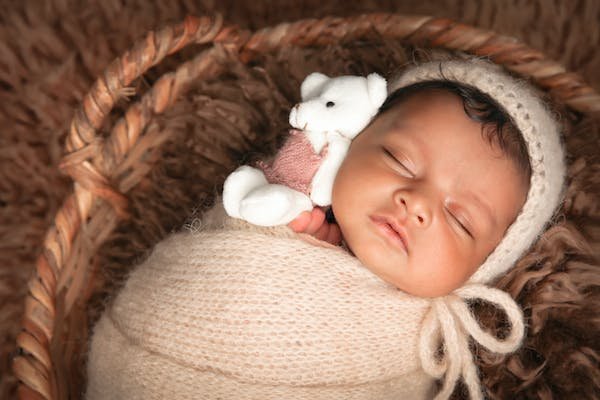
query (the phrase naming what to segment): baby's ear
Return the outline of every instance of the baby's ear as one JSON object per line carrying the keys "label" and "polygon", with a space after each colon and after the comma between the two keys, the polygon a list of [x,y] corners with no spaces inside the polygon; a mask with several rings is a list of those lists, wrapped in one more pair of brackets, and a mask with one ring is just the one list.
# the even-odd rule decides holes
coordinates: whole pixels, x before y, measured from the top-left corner
{"label": "baby's ear", "polygon": [[367,88],[369,97],[372,105],[378,109],[384,102],[387,96],[387,84],[385,79],[376,73],[372,73],[367,76]]}
{"label": "baby's ear", "polygon": [[303,102],[311,98],[316,97],[320,90],[323,84],[330,79],[328,76],[321,73],[316,72],[312,73],[306,77],[301,85],[301,96]]}

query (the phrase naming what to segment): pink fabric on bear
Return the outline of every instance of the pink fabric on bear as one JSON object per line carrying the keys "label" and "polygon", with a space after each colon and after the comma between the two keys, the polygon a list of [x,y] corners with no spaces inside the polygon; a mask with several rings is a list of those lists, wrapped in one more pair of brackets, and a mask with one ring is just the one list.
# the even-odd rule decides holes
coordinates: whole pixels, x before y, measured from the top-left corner
{"label": "pink fabric on bear", "polygon": [[326,153],[326,148],[323,149],[320,154],[316,154],[305,134],[301,131],[297,130],[290,130],[289,137],[270,163],[260,162],[257,163],[258,168],[262,169],[269,183],[282,184],[300,192],[310,195],[310,186],[313,178]]}

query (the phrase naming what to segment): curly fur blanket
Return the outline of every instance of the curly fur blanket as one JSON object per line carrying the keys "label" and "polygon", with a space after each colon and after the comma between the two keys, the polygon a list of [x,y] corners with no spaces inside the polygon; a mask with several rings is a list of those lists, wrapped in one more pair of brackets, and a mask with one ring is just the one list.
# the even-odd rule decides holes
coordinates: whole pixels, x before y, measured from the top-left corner
{"label": "curly fur blanket", "polygon": [[[573,71],[580,72],[595,89],[600,91],[600,3],[596,0],[559,1],[531,0],[478,1],[474,0],[437,0],[417,3],[411,0],[370,0],[340,5],[337,0],[305,0],[278,3],[265,0],[242,2],[233,0],[167,1],[110,0],[98,1],[51,0],[47,1],[3,1],[0,20],[0,268],[0,398],[14,398],[17,385],[10,368],[29,278],[45,233],[66,194],[71,190],[70,181],[58,170],[66,132],[79,101],[106,66],[146,32],[190,14],[222,13],[226,21],[252,29],[299,18],[387,11],[447,17],[514,36],[543,51]],[[320,51],[288,49],[263,57],[260,66],[245,66],[231,61],[230,73],[219,81],[199,82],[174,107],[154,122],[169,141],[147,159],[156,164],[146,179],[128,194],[133,218],[119,225],[99,252],[95,264],[103,266],[98,276],[88,318],[95,322],[106,301],[122,283],[128,269],[167,233],[189,223],[206,208],[228,172],[248,158],[273,152],[279,134],[286,129],[288,108],[297,100],[299,83],[307,73],[319,70],[329,74],[379,72],[386,75],[412,55],[396,43],[367,48],[332,46]],[[529,328],[524,348],[514,355],[498,359],[481,350],[478,361],[490,398],[597,398],[600,392],[599,345],[600,275],[598,271],[600,247],[600,119],[567,112],[561,118],[570,126],[566,139],[570,165],[568,193],[560,220],[498,285],[509,292],[525,309]],[[135,83],[141,92],[174,63],[195,52],[191,48],[151,70]],[[480,313],[501,326],[503,320],[481,306]],[[116,111],[127,108],[125,100]]]}

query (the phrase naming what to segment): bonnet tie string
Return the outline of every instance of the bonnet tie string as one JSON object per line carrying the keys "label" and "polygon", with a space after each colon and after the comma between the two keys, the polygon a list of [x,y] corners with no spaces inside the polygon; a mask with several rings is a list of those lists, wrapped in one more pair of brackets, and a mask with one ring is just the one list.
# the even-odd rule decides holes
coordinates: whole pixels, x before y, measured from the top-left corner
{"label": "bonnet tie string", "polygon": [[[468,284],[447,296],[434,299],[422,325],[419,346],[419,354],[424,371],[436,379],[440,379],[445,375],[442,390],[436,395],[435,400],[448,399],[461,375],[468,389],[471,399],[476,400],[483,399],[477,370],[469,346],[468,335],[481,345],[492,352],[505,354],[515,351],[519,346],[524,334],[524,324],[521,310],[514,300],[506,293],[496,288],[491,288],[481,284]],[[506,313],[511,326],[509,334],[505,339],[501,340],[495,336],[483,330],[468,307],[466,301],[470,299],[482,300],[491,303]],[[444,353],[440,358],[439,349],[440,339],[443,344]]]}

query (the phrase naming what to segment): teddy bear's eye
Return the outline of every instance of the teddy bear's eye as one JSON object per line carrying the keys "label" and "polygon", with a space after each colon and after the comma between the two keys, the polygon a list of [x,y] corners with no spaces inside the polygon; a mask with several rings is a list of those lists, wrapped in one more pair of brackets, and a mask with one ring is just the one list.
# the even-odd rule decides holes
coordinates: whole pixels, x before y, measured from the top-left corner
{"label": "teddy bear's eye", "polygon": [[334,106],[335,104],[334,102],[330,101],[329,100],[326,104],[326,107],[329,108]]}

